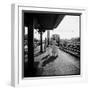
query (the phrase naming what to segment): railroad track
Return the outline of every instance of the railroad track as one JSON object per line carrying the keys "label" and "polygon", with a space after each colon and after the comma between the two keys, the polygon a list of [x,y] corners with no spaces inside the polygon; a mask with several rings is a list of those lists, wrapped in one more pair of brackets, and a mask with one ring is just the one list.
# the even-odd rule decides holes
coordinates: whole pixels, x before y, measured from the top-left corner
{"label": "railroad track", "polygon": [[80,58],[80,51],[76,49],[63,47],[60,47],[58,48],[68,53],[78,57]]}

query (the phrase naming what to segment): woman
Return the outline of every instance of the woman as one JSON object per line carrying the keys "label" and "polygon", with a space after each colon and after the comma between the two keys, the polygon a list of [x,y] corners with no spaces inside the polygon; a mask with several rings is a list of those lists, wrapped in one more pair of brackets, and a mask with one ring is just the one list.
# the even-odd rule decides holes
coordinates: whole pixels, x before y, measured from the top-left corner
{"label": "woman", "polygon": [[53,39],[52,44],[52,56],[56,56],[54,57],[58,56],[58,52],[56,44],[57,44],[55,39],[54,41]]}

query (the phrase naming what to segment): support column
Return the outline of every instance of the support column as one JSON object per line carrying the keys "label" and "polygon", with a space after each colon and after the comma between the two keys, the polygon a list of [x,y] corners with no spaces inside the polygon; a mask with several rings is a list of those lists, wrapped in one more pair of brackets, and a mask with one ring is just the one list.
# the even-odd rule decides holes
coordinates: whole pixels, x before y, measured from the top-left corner
{"label": "support column", "polygon": [[49,46],[50,42],[49,44],[50,38],[50,32],[51,31],[47,30],[47,46]]}
{"label": "support column", "polygon": [[40,30],[40,50],[41,54],[43,51],[42,39],[42,30]]}
{"label": "support column", "polygon": [[29,27],[28,32],[28,64],[29,68],[28,66],[29,72],[29,76],[33,76],[34,74],[34,54],[33,41],[33,24],[29,25],[28,29]]}

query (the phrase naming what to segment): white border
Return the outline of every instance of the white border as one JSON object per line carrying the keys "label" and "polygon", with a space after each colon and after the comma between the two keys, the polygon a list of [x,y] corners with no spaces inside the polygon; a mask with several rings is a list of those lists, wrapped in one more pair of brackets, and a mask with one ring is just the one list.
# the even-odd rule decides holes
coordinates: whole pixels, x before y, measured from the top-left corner
{"label": "white border", "polygon": [[[87,81],[87,71],[86,67],[87,65],[86,56],[84,51],[85,47],[84,44],[85,46],[85,41],[82,41],[86,39],[83,39],[86,33],[86,12],[87,12],[85,8],[67,8],[69,7],[61,8],[63,7],[59,8],[55,8],[43,7],[35,7],[31,6],[31,8],[29,5],[17,4],[12,4],[11,10],[12,14],[11,17],[12,15],[11,20],[12,18],[11,25],[12,32],[11,36],[12,40],[11,39],[12,48],[11,57],[12,55],[11,61],[12,59],[11,68],[11,82],[12,86],[24,86],[39,85],[50,84],[50,82],[56,83],[66,83],[79,82],[83,82]],[[81,54],[81,75],[77,76],[66,76],[50,77],[43,77],[41,83],[40,80],[42,78],[37,77],[39,78],[32,78],[22,79],[22,10],[26,10],[41,11],[58,12],[80,13],[82,14],[81,17],[81,46],[82,44],[81,49],[82,53]],[[55,82],[55,78],[58,81],[56,82]],[[47,81],[48,79],[48,83]]]}

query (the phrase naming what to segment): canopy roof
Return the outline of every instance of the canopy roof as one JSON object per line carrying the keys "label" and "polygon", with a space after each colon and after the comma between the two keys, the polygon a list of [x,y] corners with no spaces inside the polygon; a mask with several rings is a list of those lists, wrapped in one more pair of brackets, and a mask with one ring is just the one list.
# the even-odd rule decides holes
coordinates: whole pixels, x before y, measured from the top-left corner
{"label": "canopy roof", "polygon": [[47,30],[51,30],[57,27],[60,23],[64,17],[66,15],[62,14],[46,14],[32,13],[25,13],[24,16],[24,25],[27,25],[25,26],[29,25],[33,23],[35,29],[41,28]]}
{"label": "canopy roof", "polygon": [[62,12],[64,13],[60,12],[41,12],[35,11],[37,12],[33,11],[23,11],[24,13],[24,24],[25,26],[29,25],[33,25],[35,29],[43,28],[41,29],[46,30],[52,30],[58,26],[60,24],[66,14],[67,15],[78,16],[82,14],[80,13],[68,13]]}

